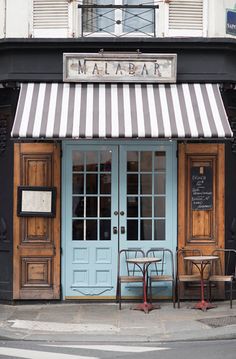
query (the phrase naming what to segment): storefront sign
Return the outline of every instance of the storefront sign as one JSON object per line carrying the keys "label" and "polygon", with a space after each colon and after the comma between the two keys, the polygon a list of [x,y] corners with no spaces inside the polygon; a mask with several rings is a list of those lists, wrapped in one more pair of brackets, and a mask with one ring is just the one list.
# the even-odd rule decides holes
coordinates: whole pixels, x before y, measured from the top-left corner
{"label": "storefront sign", "polygon": [[94,54],[79,54],[67,53],[63,55],[63,66],[64,64],[63,78],[64,82],[116,82],[157,83],[176,83],[177,54],[106,54],[102,53]]}
{"label": "storefront sign", "polygon": [[236,35],[236,8],[235,10],[231,10],[227,9],[226,12],[226,33],[232,35]]}
{"label": "storefront sign", "polygon": [[210,167],[205,167],[201,166],[199,167],[192,167],[191,170],[191,176],[192,198],[192,210],[208,210],[212,209],[213,205],[213,183],[212,168]]}

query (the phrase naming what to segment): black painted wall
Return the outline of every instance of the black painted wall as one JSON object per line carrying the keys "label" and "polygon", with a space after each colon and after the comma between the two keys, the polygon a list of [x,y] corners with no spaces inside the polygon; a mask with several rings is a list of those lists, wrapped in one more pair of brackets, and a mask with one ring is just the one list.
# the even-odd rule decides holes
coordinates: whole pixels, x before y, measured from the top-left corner
{"label": "black painted wall", "polygon": [[229,88],[224,90],[222,94],[223,99],[226,110],[234,135],[234,139],[231,141],[227,141],[225,148],[225,159],[226,157],[225,166],[225,248],[232,248],[236,249],[236,90]]}
{"label": "black painted wall", "polygon": [[214,38],[137,38],[85,38],[63,39],[32,39],[0,39],[0,82],[20,81],[25,82],[61,82],[63,70],[63,53],[69,52],[82,53],[98,52],[102,49],[111,52],[130,52],[134,53],[138,50],[142,53],[173,53],[177,54],[177,82],[236,82],[236,39]]}
{"label": "black painted wall", "polygon": [[[225,106],[226,110],[234,135],[234,139],[231,141],[227,141],[225,148],[225,214],[225,248],[230,249],[236,249],[236,90],[232,88],[228,88],[222,93]],[[231,263],[231,267],[230,269],[231,273],[234,273],[234,263]],[[226,286],[226,296],[229,297],[229,286]],[[233,292],[233,298],[236,298],[236,289],[233,285],[234,294]]]}
{"label": "black painted wall", "polygon": [[0,89],[0,300],[2,301],[7,300],[8,301],[12,299],[12,286],[13,250],[12,252],[13,244],[13,141],[9,139],[15,110],[16,103],[18,96],[18,91],[10,89]]}

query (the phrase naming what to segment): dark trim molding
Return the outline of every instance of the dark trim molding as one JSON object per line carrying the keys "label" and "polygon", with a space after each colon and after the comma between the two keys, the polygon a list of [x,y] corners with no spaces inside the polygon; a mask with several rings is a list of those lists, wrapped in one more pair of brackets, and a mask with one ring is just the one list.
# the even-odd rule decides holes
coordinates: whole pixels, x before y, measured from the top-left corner
{"label": "dark trim molding", "polygon": [[217,50],[224,49],[236,50],[236,39],[232,38],[217,38],[187,37],[143,38],[127,38],[91,37],[87,38],[14,38],[0,39],[0,49],[44,48],[49,47],[49,48],[60,49],[68,47],[72,50],[74,48],[80,46],[84,48],[89,47],[100,49],[103,44],[107,46],[113,47],[118,44],[121,46],[118,50],[124,51],[128,48],[137,48],[139,44],[143,49],[155,46],[156,48],[169,49],[171,43],[171,48],[180,49],[219,49]]}
{"label": "dark trim molding", "polygon": [[176,53],[178,57],[177,64],[177,82],[225,82],[232,83],[236,82],[236,63],[235,59],[236,43],[236,39],[230,38],[140,38],[135,39],[131,38],[78,38],[56,39],[12,39],[0,39],[0,82],[9,82],[13,81],[26,82],[32,81],[37,82],[58,82],[62,81],[62,73],[63,65],[62,56],[63,52],[97,52],[102,49],[105,51],[133,52],[138,51],[145,53]]}

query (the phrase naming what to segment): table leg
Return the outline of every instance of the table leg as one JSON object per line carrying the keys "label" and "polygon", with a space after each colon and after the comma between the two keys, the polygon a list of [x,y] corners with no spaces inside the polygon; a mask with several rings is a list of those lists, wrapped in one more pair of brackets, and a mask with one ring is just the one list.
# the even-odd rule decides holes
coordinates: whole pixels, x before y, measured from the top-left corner
{"label": "table leg", "polygon": [[152,304],[147,302],[147,288],[146,273],[147,271],[145,266],[144,264],[143,275],[143,303],[136,305],[131,309],[136,310],[140,310],[146,312],[144,313],[149,313],[149,311],[151,311],[155,309],[160,309],[160,305],[157,304],[155,305]]}
{"label": "table leg", "polygon": [[201,282],[201,301],[200,301],[194,305],[193,309],[199,309],[203,311],[206,311],[207,309],[211,309],[216,307],[217,306],[210,303],[204,299],[204,278],[203,276],[204,270],[207,264],[202,264],[202,262],[200,268],[197,266],[200,272],[201,279],[200,284]]}

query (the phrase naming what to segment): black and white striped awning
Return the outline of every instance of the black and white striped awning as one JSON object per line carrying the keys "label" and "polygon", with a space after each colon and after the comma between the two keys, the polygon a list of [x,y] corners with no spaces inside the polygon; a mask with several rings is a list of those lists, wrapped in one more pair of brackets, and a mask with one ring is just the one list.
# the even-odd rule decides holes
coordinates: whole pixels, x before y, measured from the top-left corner
{"label": "black and white striped awning", "polygon": [[90,84],[47,83],[30,83],[22,85],[16,114],[11,137],[18,138],[117,138],[216,138],[223,138],[232,137],[232,132],[228,122],[218,85],[214,84]]}

